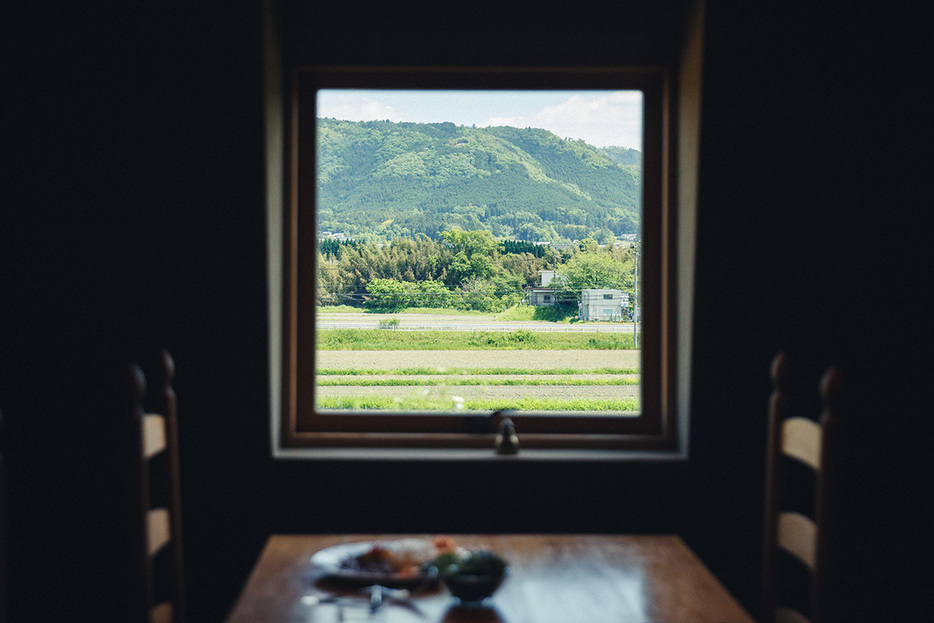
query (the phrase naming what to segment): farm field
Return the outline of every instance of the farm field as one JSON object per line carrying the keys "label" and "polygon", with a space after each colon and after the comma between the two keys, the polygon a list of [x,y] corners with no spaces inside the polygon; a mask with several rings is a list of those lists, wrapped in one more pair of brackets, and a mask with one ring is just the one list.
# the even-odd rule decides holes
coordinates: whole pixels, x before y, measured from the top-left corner
{"label": "farm field", "polygon": [[526,350],[318,350],[316,357],[317,378],[316,401],[322,410],[453,411],[487,411],[506,408],[543,412],[599,412],[607,414],[634,414],[638,413],[640,352],[636,350]]}
{"label": "farm field", "polygon": [[319,327],[334,329],[343,327],[352,328],[377,328],[381,322],[392,320],[398,321],[398,328],[403,330],[407,328],[443,328],[447,327],[463,329],[479,328],[497,331],[497,327],[522,328],[539,331],[584,332],[590,331],[632,333],[633,327],[632,323],[606,322],[571,323],[529,319],[517,320],[502,320],[494,314],[475,313],[467,314],[419,312],[415,313],[385,313],[332,311],[318,314],[316,321]]}
{"label": "farm field", "polygon": [[394,369],[422,367],[440,369],[454,368],[468,370],[487,368],[549,369],[571,369],[583,371],[609,367],[638,370],[640,366],[640,350],[628,350],[598,351],[592,350],[371,350],[362,351],[340,350],[317,350],[317,368],[340,369],[356,368],[367,369]]}

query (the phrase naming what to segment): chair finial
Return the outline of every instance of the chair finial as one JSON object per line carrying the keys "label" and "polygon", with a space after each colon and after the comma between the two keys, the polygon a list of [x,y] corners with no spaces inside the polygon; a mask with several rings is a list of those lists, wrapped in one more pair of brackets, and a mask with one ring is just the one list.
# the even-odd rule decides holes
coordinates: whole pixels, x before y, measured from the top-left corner
{"label": "chair finial", "polygon": [[770,370],[770,374],[774,388],[778,390],[783,390],[787,387],[788,371],[787,355],[782,350],[774,356]]}
{"label": "chair finial", "polygon": [[834,367],[830,367],[825,373],[821,380],[820,387],[821,395],[829,405],[835,406],[840,396],[841,387],[842,383],[841,374],[838,368]]}
{"label": "chair finial", "polygon": [[134,410],[139,410],[143,402],[147,386],[145,377],[139,365],[134,363],[129,366],[127,377],[127,384],[126,388],[129,404],[134,405]]}
{"label": "chair finial", "polygon": [[175,373],[175,367],[174,360],[166,348],[164,348],[159,351],[157,358],[157,365],[153,375],[155,383],[162,387],[167,387],[171,385],[174,379]]}
{"label": "chair finial", "polygon": [[841,373],[837,367],[829,367],[822,378],[819,386],[820,394],[824,403],[824,408],[821,420],[825,420],[830,417],[836,417],[840,406],[840,400],[842,396],[842,386],[843,382]]}

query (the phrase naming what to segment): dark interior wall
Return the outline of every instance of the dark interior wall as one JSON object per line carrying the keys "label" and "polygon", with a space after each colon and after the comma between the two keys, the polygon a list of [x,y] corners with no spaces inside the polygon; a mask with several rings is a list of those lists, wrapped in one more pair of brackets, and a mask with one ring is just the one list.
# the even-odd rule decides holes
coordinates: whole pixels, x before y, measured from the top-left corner
{"label": "dark interior wall", "polygon": [[[930,230],[930,183],[920,156],[930,137],[919,97],[919,31],[910,13],[838,11],[821,2],[806,10],[732,6],[708,2],[700,170],[693,418],[720,420],[692,436],[697,461],[691,477],[719,476],[689,490],[708,502],[692,520],[692,528],[723,536],[700,551],[714,559],[729,558],[729,537],[717,527],[716,515],[744,509],[733,486],[761,478],[761,399],[766,393],[766,364],[776,350],[785,349],[792,360],[796,405],[817,412],[816,382],[826,366],[836,363],[843,370],[848,388],[841,509],[840,620],[916,620],[912,612],[925,594],[918,579],[931,571],[923,542],[930,542],[922,508],[927,500],[927,440],[912,433],[930,374],[930,332],[921,301],[930,284],[931,250],[922,233]],[[742,566],[725,562],[721,574],[731,586],[751,588],[755,581]],[[727,454],[724,443],[739,454]]]}
{"label": "dark interior wall", "polygon": [[[756,609],[768,364],[776,349],[790,350],[802,390],[814,394],[818,374],[831,361],[844,364],[861,392],[854,418],[852,470],[860,513],[852,512],[849,530],[877,561],[885,559],[874,529],[902,532],[915,527],[912,512],[899,513],[892,524],[872,507],[881,501],[902,510],[915,495],[916,481],[896,476],[921,471],[906,425],[908,381],[930,367],[921,353],[915,286],[929,269],[920,233],[928,202],[920,162],[902,158],[920,143],[911,91],[914,46],[908,18],[779,9],[718,2],[708,5],[705,40],[690,461],[683,464],[538,465],[275,463],[269,457],[261,52],[262,12],[257,3],[108,9],[10,10],[15,35],[4,40],[11,63],[8,125],[12,198],[1,212],[0,401],[5,420],[0,448],[6,458],[13,610],[24,621],[73,619],[77,608],[103,621],[119,607],[120,532],[114,398],[121,364],[165,344],[177,362],[188,588],[196,621],[221,620],[269,533],[286,531],[679,532],[751,611]],[[357,10],[328,5],[311,31],[321,38],[309,47],[326,61],[613,65],[633,49],[615,36],[633,12],[585,2],[574,15],[545,8],[470,5],[414,14],[401,8]],[[913,592],[912,574],[860,575],[857,586],[872,597],[888,589]],[[63,579],[53,600],[46,593],[50,574]],[[909,548],[892,536],[886,543],[907,556]],[[890,46],[893,26],[904,36]],[[884,459],[897,454],[897,470]]]}

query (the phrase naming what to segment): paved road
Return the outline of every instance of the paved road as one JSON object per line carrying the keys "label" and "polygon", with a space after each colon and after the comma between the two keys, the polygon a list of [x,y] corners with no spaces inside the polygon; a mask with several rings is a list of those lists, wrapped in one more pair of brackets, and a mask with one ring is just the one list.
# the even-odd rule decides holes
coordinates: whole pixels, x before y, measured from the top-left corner
{"label": "paved road", "polygon": [[321,329],[377,329],[381,321],[397,319],[399,323],[396,330],[505,331],[514,331],[520,329],[547,332],[592,332],[633,333],[633,323],[604,323],[600,322],[568,324],[543,321],[500,321],[491,316],[479,316],[432,314],[369,314],[335,313],[318,315],[316,326]]}
{"label": "paved road", "polygon": [[316,353],[316,364],[319,368],[336,369],[358,368],[363,369],[413,368],[418,367],[456,369],[499,368],[543,369],[573,369],[580,373],[599,368],[617,368],[640,369],[640,350],[524,350],[469,350],[341,351],[321,350]]}

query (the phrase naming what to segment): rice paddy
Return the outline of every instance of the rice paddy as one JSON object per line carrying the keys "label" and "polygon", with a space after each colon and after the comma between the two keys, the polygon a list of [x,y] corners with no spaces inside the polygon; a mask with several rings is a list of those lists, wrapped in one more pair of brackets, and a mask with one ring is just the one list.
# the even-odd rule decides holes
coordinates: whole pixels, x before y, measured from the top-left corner
{"label": "rice paddy", "polygon": [[[347,348],[345,343],[319,339],[319,349],[316,355],[316,403],[319,410],[409,412],[488,412],[501,409],[548,413],[638,414],[640,394],[640,352],[632,349],[600,349],[587,347],[592,338],[616,338],[612,335],[571,334],[577,340],[566,340],[566,334],[528,332],[550,348],[513,348],[514,340],[499,348],[476,348],[477,332],[443,332],[447,343],[462,346],[455,349],[432,348],[400,349],[396,337],[385,339],[385,334],[409,338],[413,344],[424,344],[424,340],[416,337],[420,332],[397,332],[374,329],[367,331],[377,336],[357,335],[354,344],[367,344],[369,348]],[[548,339],[559,335],[564,341]],[[568,345],[561,349],[554,344]]]}

